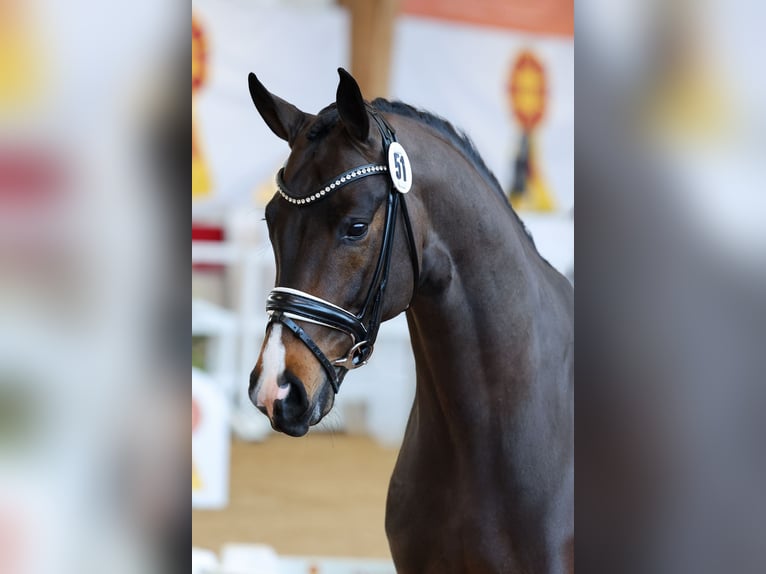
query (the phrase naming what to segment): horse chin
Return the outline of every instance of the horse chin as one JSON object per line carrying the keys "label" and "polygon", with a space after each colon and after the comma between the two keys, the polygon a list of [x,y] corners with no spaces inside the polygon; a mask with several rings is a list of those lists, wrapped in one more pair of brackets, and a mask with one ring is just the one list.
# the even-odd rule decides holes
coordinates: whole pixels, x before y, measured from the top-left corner
{"label": "horse chin", "polygon": [[308,432],[310,424],[303,422],[305,423],[294,423],[287,425],[283,425],[278,428],[273,427],[277,430],[289,436],[298,438],[305,436]]}
{"label": "horse chin", "polygon": [[309,421],[309,426],[314,426],[320,422],[324,418],[325,414],[321,411],[319,403],[317,403],[314,408],[311,414]]}
{"label": "horse chin", "polygon": [[321,422],[326,415],[330,412],[334,404],[335,395],[329,382],[325,382],[320,392],[319,392],[309,418],[309,425],[313,426]]}
{"label": "horse chin", "polygon": [[322,402],[317,402],[307,415],[303,415],[302,420],[292,422],[288,424],[282,423],[277,429],[272,422],[272,427],[276,430],[293,437],[302,437],[306,435],[311,427],[317,424],[322,420],[326,413],[322,407]]}

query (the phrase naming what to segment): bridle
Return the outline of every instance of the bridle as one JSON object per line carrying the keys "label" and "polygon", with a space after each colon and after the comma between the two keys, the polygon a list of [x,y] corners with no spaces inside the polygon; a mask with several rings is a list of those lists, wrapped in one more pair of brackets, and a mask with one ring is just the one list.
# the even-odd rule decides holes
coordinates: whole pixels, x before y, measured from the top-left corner
{"label": "bridle", "polygon": [[[391,176],[387,178],[388,184],[386,211],[381,248],[372,281],[360,311],[355,314],[324,299],[302,291],[286,287],[275,287],[268,295],[266,309],[269,314],[269,324],[281,323],[294,334],[314,355],[325,370],[334,392],[338,394],[341,378],[338,374],[366,365],[372,353],[381,321],[383,298],[388,279],[394,242],[396,222],[401,207],[413,268],[415,289],[419,281],[419,263],[410,218],[403,193],[397,190]],[[347,171],[325,184],[315,193],[307,197],[299,197],[289,192],[284,180],[284,167],[277,173],[276,180],[279,195],[293,205],[304,206],[325,198],[346,185],[372,175],[389,175],[389,166],[385,164],[365,164]],[[351,338],[352,344],[346,355],[331,362],[319,347],[296,321],[305,321],[340,331]],[[376,123],[381,134],[386,158],[392,143],[397,142],[393,129],[376,110],[369,106],[368,111]]]}

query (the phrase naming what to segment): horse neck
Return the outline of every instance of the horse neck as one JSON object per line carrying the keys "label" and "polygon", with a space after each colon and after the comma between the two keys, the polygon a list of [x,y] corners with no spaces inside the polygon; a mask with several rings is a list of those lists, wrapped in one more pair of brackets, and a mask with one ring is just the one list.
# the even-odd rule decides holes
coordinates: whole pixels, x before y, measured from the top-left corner
{"label": "horse neck", "polygon": [[471,160],[439,135],[433,135],[424,144],[435,159],[431,177],[423,175],[417,191],[429,228],[423,254],[423,280],[407,314],[417,367],[416,416],[429,418],[429,427],[448,426],[464,440],[466,428],[476,429],[474,436],[487,436],[481,431],[504,430],[499,428],[477,429],[477,424],[501,424],[496,417],[487,416],[488,409],[513,416],[514,412],[545,400],[546,390],[534,385],[535,379],[540,379],[542,358],[539,350],[544,340],[547,348],[568,345],[569,334],[560,331],[560,322],[547,319],[558,307],[567,308],[561,301],[562,277],[541,258],[516,217],[510,211],[505,200],[478,170]]}

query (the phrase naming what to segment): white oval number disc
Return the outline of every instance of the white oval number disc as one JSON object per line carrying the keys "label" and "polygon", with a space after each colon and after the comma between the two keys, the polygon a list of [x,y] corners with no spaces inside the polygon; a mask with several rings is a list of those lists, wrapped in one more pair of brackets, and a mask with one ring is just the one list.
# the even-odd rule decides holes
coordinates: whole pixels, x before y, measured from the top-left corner
{"label": "white oval number disc", "polygon": [[394,185],[398,191],[404,194],[410,190],[412,183],[412,175],[410,161],[403,147],[397,142],[393,142],[389,145],[388,152],[388,166],[390,175]]}

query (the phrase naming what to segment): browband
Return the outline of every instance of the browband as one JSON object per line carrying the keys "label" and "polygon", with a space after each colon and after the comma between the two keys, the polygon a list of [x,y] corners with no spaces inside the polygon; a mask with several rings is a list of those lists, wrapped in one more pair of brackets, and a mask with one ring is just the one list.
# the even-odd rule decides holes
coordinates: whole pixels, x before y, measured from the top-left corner
{"label": "browband", "polygon": [[319,191],[312,195],[307,197],[297,197],[289,193],[283,179],[284,168],[281,168],[277,174],[276,179],[277,188],[280,195],[289,202],[296,205],[303,205],[311,203],[324,197],[352,182],[371,175],[375,175],[386,172],[389,168],[385,165],[379,164],[367,164],[345,172],[333,180],[320,187]]}

